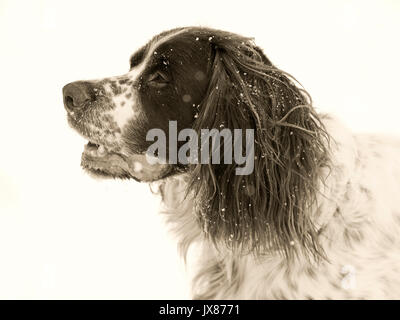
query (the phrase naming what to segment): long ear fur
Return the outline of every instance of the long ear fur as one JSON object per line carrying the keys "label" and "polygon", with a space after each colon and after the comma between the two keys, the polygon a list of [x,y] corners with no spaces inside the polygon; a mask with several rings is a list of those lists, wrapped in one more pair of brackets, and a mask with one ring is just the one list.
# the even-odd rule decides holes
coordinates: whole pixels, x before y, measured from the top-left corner
{"label": "long ear fur", "polygon": [[240,252],[261,255],[277,251],[289,258],[302,252],[308,256],[321,257],[325,254],[319,244],[317,232],[311,218],[311,208],[316,202],[316,188],[320,175],[320,168],[329,164],[328,149],[329,137],[312,106],[311,99],[307,93],[295,85],[295,80],[289,75],[273,66],[259,48],[254,45],[251,39],[219,31],[212,34],[203,34],[211,42],[213,54],[210,83],[206,97],[201,105],[199,115],[193,127],[200,135],[200,129],[206,128],[255,129],[254,171],[251,175],[235,175],[236,164],[197,164],[190,167],[191,179],[188,189],[196,194],[196,212],[204,231],[217,247],[223,245]]}

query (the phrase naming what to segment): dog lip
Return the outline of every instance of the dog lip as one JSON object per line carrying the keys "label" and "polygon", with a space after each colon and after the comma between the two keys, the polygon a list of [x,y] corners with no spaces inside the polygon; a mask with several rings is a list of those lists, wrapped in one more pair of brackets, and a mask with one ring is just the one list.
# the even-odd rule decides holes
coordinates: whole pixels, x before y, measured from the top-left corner
{"label": "dog lip", "polygon": [[92,141],[88,140],[90,141],[84,146],[84,150],[82,154],[82,158],[88,159],[92,161],[100,161],[104,160],[107,161],[107,157],[108,158],[113,155],[119,156],[122,160],[127,160],[124,158],[126,157],[121,154],[116,152],[105,145],[100,143],[97,143],[97,141]]}
{"label": "dog lip", "polygon": [[90,166],[84,163],[81,164],[81,165],[84,170],[92,176],[98,178],[102,178],[113,177],[113,175],[108,173],[107,172],[100,169],[93,168]]}
{"label": "dog lip", "polygon": [[77,133],[82,137],[90,143],[87,144],[92,145],[90,144],[97,145],[101,145],[103,144],[99,141],[98,141],[89,135],[91,135],[91,132],[86,128],[86,124],[90,124],[90,122],[82,121],[82,119],[77,120],[77,119],[69,114],[67,116],[67,121],[70,127]]}
{"label": "dog lip", "polygon": [[126,158],[122,155],[112,151],[103,145],[92,141],[89,141],[84,147],[81,158],[81,165],[84,169],[97,176],[112,176],[116,177],[121,176],[127,176],[129,171],[129,167],[126,162]]}

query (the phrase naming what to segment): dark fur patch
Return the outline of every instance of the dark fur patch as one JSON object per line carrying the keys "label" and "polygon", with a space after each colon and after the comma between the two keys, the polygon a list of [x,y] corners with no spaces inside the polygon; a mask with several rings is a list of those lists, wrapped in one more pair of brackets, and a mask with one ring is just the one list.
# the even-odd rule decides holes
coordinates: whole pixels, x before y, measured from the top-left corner
{"label": "dark fur patch", "polygon": [[[321,167],[330,165],[327,146],[329,138],[312,106],[310,97],[295,85],[292,77],[283,71],[274,67],[263,53],[250,39],[222,31],[194,28],[189,34],[202,40],[207,39],[212,49],[211,71],[207,93],[204,100],[201,104],[199,116],[193,126],[198,132],[203,128],[217,128],[242,129],[251,128],[255,129],[255,154],[257,158],[253,174],[246,176],[235,176],[235,165],[195,165],[190,168],[192,178],[190,186],[197,195],[196,204],[199,220],[208,236],[216,245],[224,245],[240,251],[261,254],[277,249],[289,258],[299,253],[298,249],[304,252],[306,257],[323,255],[316,231],[308,213],[316,198],[315,188],[320,176]],[[253,189],[252,196],[242,190]],[[290,246],[291,241],[301,244],[298,246]],[[265,233],[266,226],[270,226],[269,231]]]}

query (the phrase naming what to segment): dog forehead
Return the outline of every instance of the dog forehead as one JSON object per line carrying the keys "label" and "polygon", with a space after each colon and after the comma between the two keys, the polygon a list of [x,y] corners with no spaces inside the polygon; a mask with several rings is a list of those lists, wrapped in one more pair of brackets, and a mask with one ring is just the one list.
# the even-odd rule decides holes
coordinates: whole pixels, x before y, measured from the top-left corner
{"label": "dog forehead", "polygon": [[167,33],[162,33],[156,36],[152,39],[145,45],[133,53],[130,57],[130,62],[131,68],[135,68],[134,67],[144,63],[145,64],[152,60],[153,56],[157,56],[157,50],[164,44],[168,42],[177,36],[188,31],[185,29],[180,29],[178,30],[174,30]]}
{"label": "dog forehead", "polygon": [[183,29],[174,30],[162,33],[156,36],[130,56],[130,66],[129,77],[133,80],[138,80],[144,73],[148,69],[156,65],[160,65],[165,68],[171,67],[180,68],[193,68],[202,69],[206,68],[210,60],[210,47],[208,38],[203,36],[196,31],[189,28],[181,28]]}

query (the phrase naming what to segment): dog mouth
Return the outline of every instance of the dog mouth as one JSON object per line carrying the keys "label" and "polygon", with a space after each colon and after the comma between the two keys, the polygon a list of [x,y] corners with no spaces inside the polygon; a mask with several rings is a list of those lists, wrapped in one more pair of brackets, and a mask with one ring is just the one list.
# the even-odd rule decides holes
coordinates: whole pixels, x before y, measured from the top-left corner
{"label": "dog mouth", "polygon": [[89,157],[97,158],[101,158],[111,153],[104,145],[99,144],[89,141],[84,147],[84,154],[91,156]]}
{"label": "dog mouth", "polygon": [[158,180],[164,177],[170,173],[170,169],[168,165],[164,164],[149,164],[146,159],[146,156],[142,154],[137,154],[125,155],[116,152],[104,145],[89,141],[84,147],[81,160],[81,165],[89,175],[98,178],[132,178],[138,181],[144,181],[148,182]]}
{"label": "dog mouth", "polygon": [[127,178],[131,177],[130,172],[133,170],[130,167],[126,157],[109,149],[109,148],[102,144],[98,144],[91,141],[89,141],[84,147],[81,160],[81,166],[92,175],[103,177],[114,177]]}
{"label": "dog mouth", "polygon": [[149,163],[145,154],[140,154],[131,150],[123,144],[123,139],[118,140],[112,135],[105,135],[102,140],[100,135],[96,132],[91,131],[88,126],[78,122],[72,117],[68,117],[68,122],[73,129],[79,133],[82,137],[88,141],[84,148],[81,158],[81,167],[91,176],[95,178],[111,178],[134,179],[138,181],[148,182],[160,180],[173,172],[170,166],[166,164]]}

